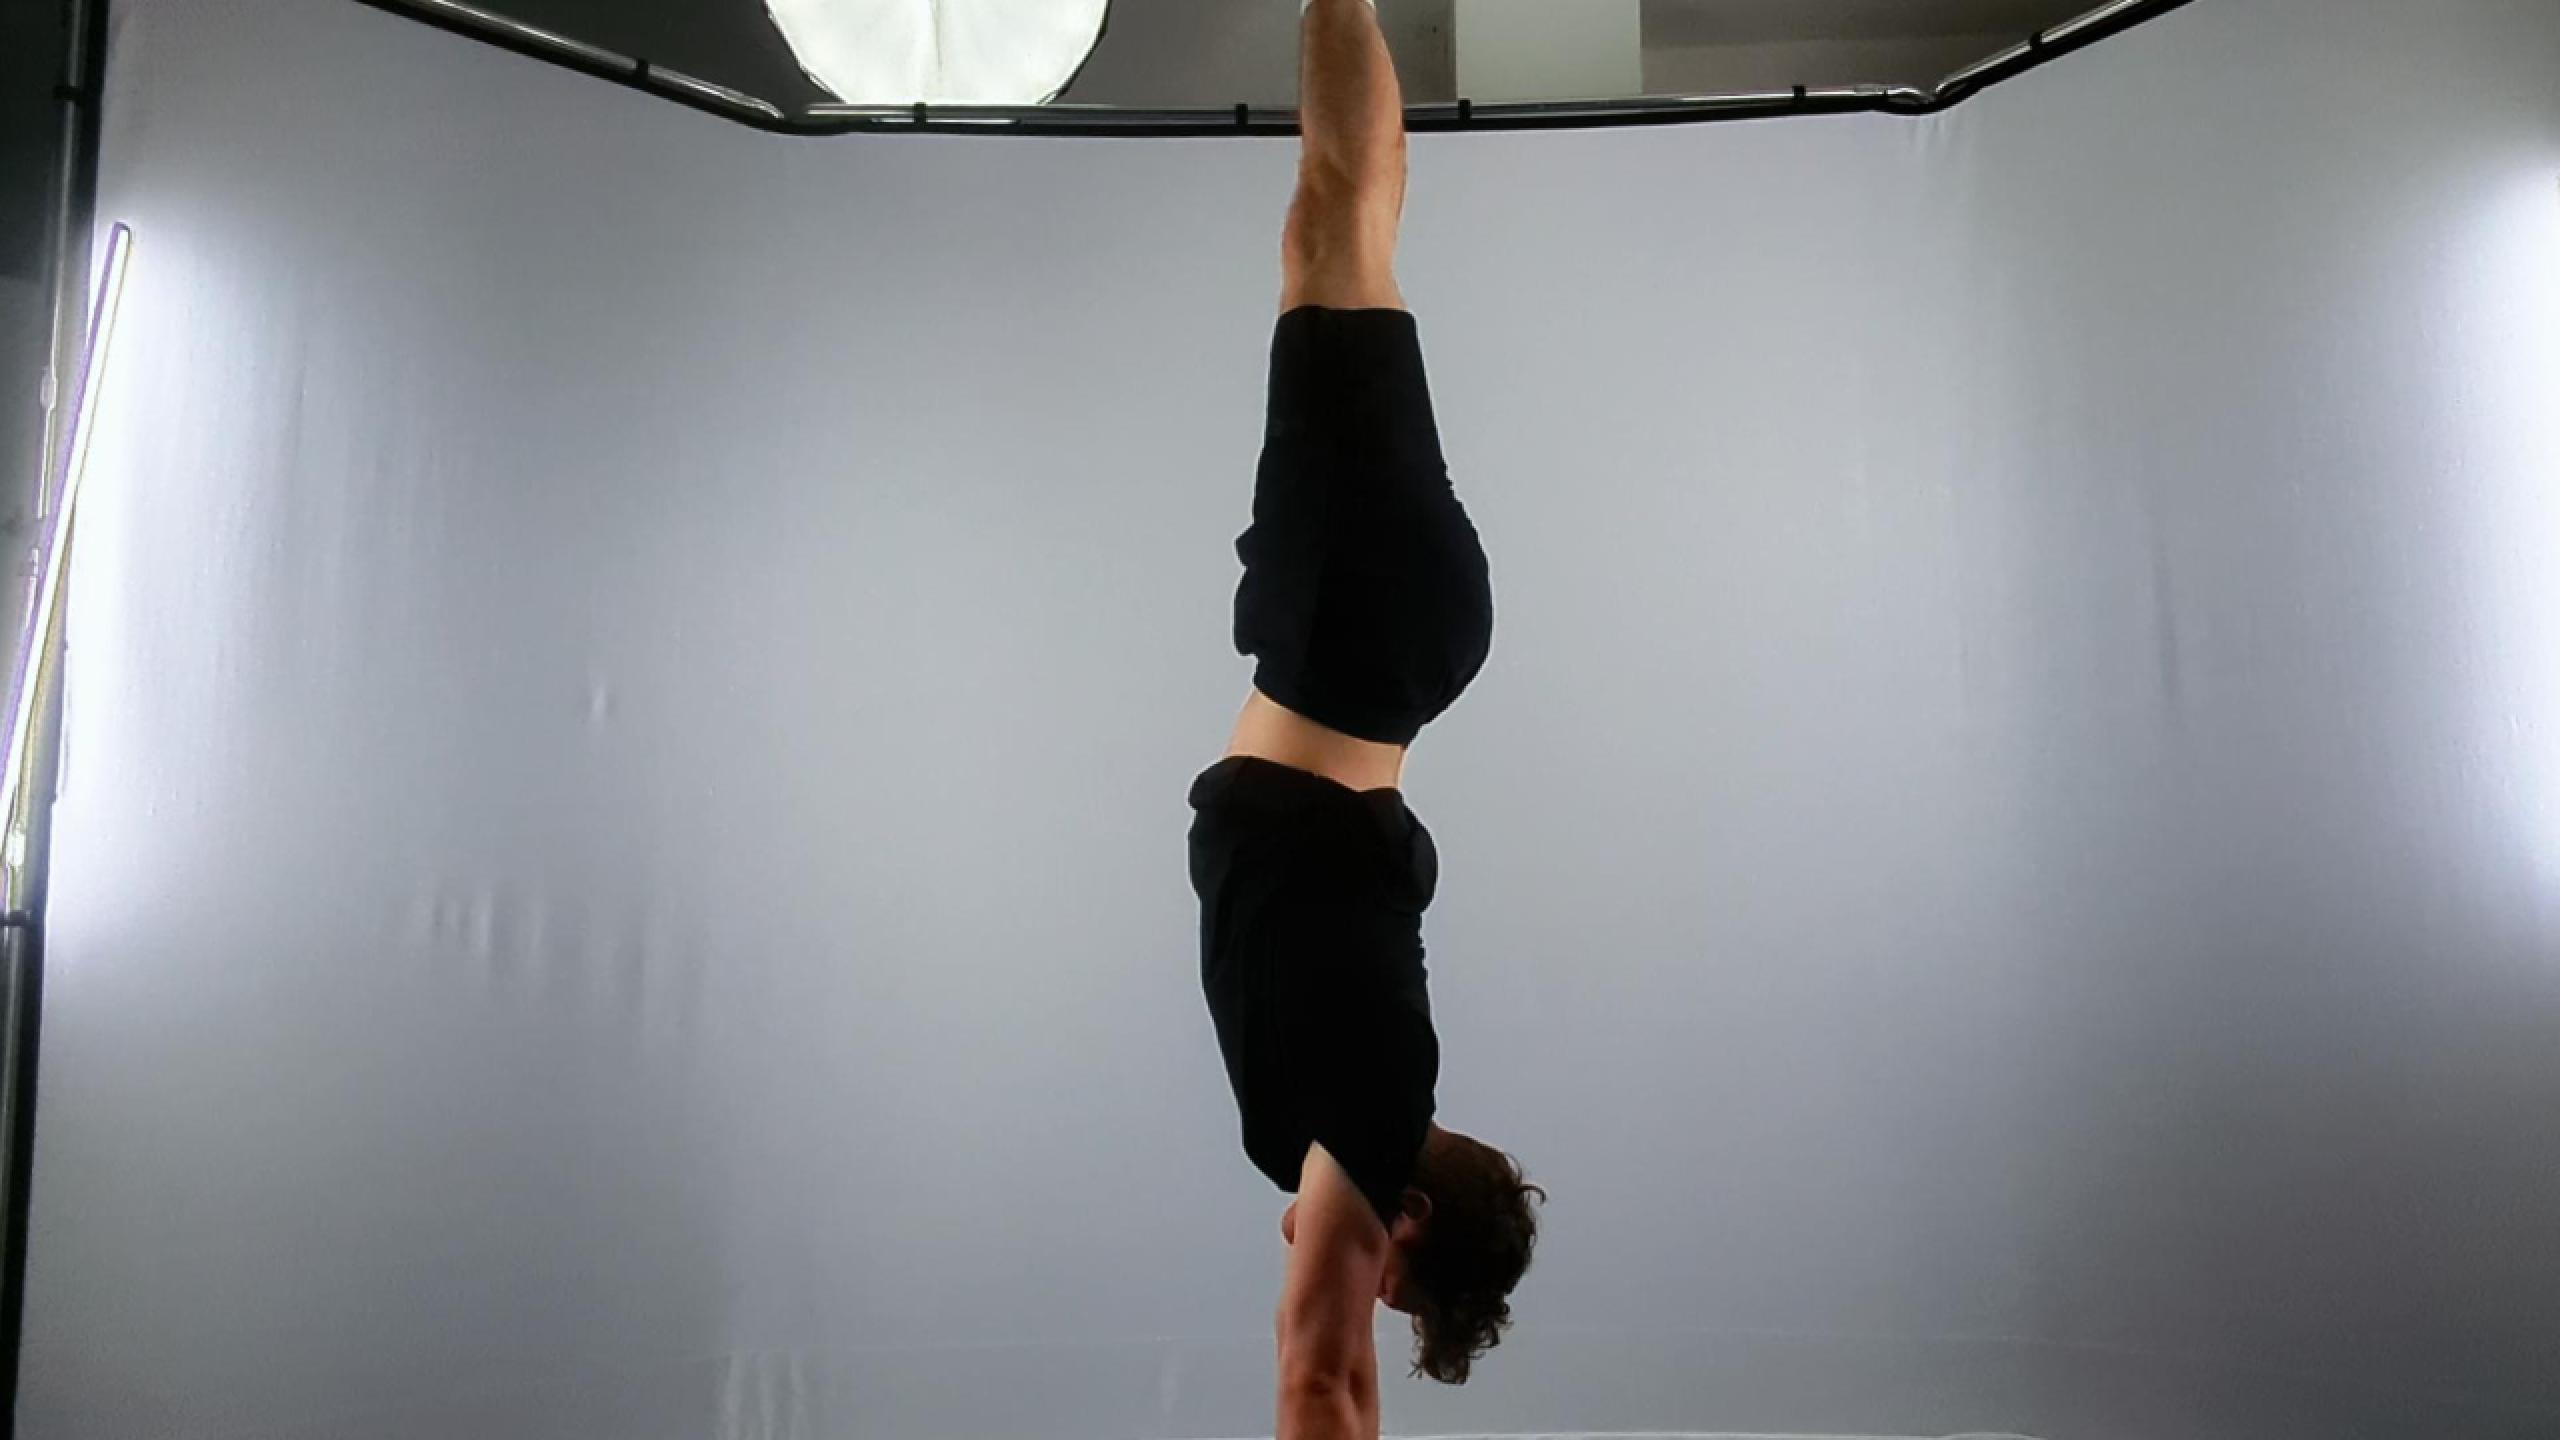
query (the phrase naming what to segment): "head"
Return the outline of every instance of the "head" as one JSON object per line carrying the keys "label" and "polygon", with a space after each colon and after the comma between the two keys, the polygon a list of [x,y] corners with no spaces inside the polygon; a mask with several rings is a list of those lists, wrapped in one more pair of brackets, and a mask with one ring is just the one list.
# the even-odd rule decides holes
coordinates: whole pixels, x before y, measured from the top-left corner
{"label": "head", "polygon": [[1382,1285],[1381,1300],[1411,1317],[1416,1340],[1414,1372],[1446,1384],[1464,1384],[1477,1357],[1496,1345],[1511,1319],[1507,1297],[1530,1266],[1538,1219],[1531,1203],[1546,1201],[1544,1189],[1526,1182],[1516,1159],[1478,1140],[1434,1126],[1427,1139],[1391,1237],[1393,1243]]}

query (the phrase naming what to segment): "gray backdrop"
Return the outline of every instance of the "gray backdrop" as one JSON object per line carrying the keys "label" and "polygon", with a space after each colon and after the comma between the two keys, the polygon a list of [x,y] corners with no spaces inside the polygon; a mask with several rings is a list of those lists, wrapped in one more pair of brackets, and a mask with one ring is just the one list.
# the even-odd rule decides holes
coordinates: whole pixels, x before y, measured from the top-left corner
{"label": "gray backdrop", "polygon": [[[1208,1437],[1266,1429],[1280,1201],[1245,1164],[1198,994],[1182,797],[1245,693],[1225,610],[1249,491],[1289,143],[767,138],[332,0],[122,5],[102,211],[141,236],[77,557],[21,1415],[29,1437]],[[1495,561],[1502,627],[1481,687],[1419,749],[1408,782],[1446,866],[1430,925],[1450,1121],[1511,1145],[1555,1194],[1515,1335],[1463,1392],[1390,1381],[1391,1431],[2031,1432],[2070,1438],[2549,1436],[2560,1424],[2560,415],[2560,12],[2541,0],[2209,0],[1928,123],[1880,118],[1416,142],[1407,264],[1455,466]]]}

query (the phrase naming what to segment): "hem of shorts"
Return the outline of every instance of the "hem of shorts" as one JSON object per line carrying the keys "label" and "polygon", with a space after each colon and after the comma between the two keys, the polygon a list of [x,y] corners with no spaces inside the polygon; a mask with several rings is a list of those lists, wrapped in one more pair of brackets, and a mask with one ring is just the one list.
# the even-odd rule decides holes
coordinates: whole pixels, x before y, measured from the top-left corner
{"label": "hem of shorts", "polygon": [[1280,316],[1284,320],[1291,316],[1310,312],[1349,315],[1390,315],[1413,319],[1414,312],[1410,308],[1401,306],[1331,306],[1309,303],[1305,303],[1285,309]]}

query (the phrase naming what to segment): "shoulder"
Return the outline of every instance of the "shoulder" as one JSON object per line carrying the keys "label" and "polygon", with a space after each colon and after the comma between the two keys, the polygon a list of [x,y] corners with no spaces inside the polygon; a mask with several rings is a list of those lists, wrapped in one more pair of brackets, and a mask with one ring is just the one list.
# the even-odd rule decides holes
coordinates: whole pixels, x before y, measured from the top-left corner
{"label": "shoulder", "polygon": [[1303,1248],[1314,1242],[1317,1250],[1333,1260],[1381,1265],[1390,1242],[1386,1226],[1349,1170],[1322,1143],[1310,1144],[1301,1166],[1297,1208],[1297,1245]]}

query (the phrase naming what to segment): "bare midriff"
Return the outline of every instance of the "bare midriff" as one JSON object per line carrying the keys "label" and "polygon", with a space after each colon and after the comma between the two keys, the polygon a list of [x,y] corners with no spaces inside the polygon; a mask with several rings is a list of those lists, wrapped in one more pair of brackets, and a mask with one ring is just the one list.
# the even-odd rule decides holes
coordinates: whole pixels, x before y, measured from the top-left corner
{"label": "bare midriff", "polygon": [[1407,747],[1369,741],[1340,732],[1288,709],[1256,690],[1251,692],[1227,752],[1228,756],[1249,756],[1323,775],[1356,791],[1400,788]]}

